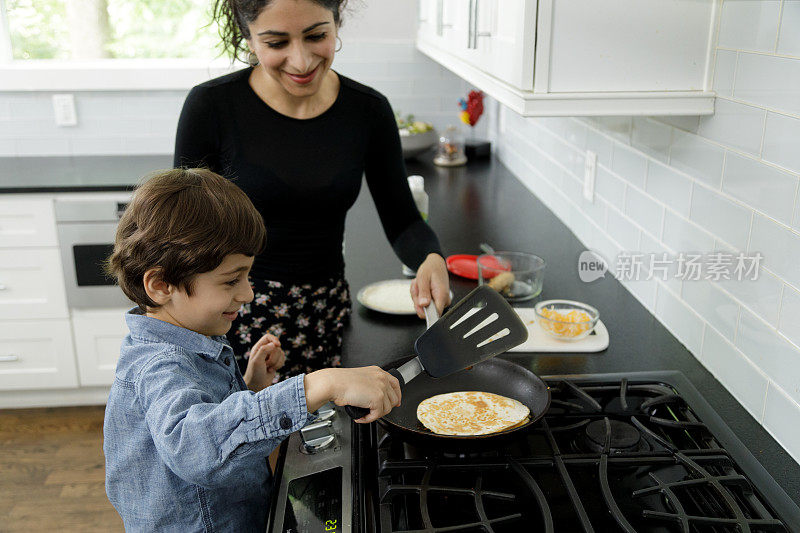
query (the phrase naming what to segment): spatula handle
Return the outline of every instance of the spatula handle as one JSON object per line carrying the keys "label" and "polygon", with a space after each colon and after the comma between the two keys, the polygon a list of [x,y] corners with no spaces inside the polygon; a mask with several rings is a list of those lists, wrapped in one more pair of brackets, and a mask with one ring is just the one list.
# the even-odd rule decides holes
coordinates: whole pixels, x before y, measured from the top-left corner
{"label": "spatula handle", "polygon": [[[366,408],[348,405],[344,407],[346,412],[352,419],[356,420],[368,415],[370,410]],[[392,375],[398,379],[401,391],[403,390],[405,383],[404,378],[396,368],[389,369],[387,372]]]}

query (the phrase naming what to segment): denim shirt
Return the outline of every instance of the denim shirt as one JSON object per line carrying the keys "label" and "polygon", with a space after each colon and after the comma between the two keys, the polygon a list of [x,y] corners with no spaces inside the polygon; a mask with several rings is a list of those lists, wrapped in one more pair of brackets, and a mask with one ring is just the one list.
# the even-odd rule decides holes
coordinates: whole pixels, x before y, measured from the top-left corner
{"label": "denim shirt", "polygon": [[104,449],[106,465],[106,489],[109,499],[121,516],[127,531],[224,532],[265,531],[271,477],[266,457],[284,438],[317,417],[307,412],[303,375],[293,377],[256,393],[248,390],[234,359],[231,347],[224,337],[209,337],[144,315],[136,308],[125,314],[130,333],[124,340],[105,414],[104,427]]}

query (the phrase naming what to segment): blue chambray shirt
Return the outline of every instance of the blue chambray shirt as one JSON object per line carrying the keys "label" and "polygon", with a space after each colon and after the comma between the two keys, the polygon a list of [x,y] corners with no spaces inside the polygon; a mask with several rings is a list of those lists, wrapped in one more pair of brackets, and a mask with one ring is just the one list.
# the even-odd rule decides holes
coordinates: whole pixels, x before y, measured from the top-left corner
{"label": "blue chambray shirt", "polygon": [[209,337],[144,315],[136,308],[125,314],[130,333],[124,340],[105,414],[104,427],[104,449],[106,465],[106,489],[109,499],[121,516],[127,531],[224,532],[265,531],[271,479],[266,456],[286,437],[317,417],[307,412],[302,374],[256,392],[249,391],[235,362],[231,348],[224,337]]}

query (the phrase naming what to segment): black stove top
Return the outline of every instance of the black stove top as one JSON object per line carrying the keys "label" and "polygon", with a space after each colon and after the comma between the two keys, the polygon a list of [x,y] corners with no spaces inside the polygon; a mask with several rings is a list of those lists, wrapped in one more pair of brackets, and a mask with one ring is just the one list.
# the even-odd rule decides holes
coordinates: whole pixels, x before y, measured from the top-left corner
{"label": "black stove top", "polygon": [[506,442],[466,453],[406,442],[375,424],[357,428],[359,450],[354,455],[358,474],[354,476],[355,498],[361,502],[358,530],[387,532],[618,532],[800,532],[800,511],[682,375],[677,373],[651,373],[624,377],[612,375],[546,378],[553,396],[550,411],[535,425]]}

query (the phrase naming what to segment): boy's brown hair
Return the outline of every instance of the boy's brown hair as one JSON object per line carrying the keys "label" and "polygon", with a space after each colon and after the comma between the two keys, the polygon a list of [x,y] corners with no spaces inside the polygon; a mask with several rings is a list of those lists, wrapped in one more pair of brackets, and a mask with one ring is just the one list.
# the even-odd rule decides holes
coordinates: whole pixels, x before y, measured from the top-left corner
{"label": "boy's brown hair", "polygon": [[262,217],[245,193],[233,183],[208,169],[168,169],[152,173],[136,190],[117,228],[114,250],[107,262],[106,269],[118,282],[124,293],[143,310],[160,307],[146,293],[143,282],[144,272],[158,267],[162,281],[184,289],[191,296],[193,278],[198,274],[214,270],[229,254],[257,255],[263,250],[266,240],[266,231]]}

